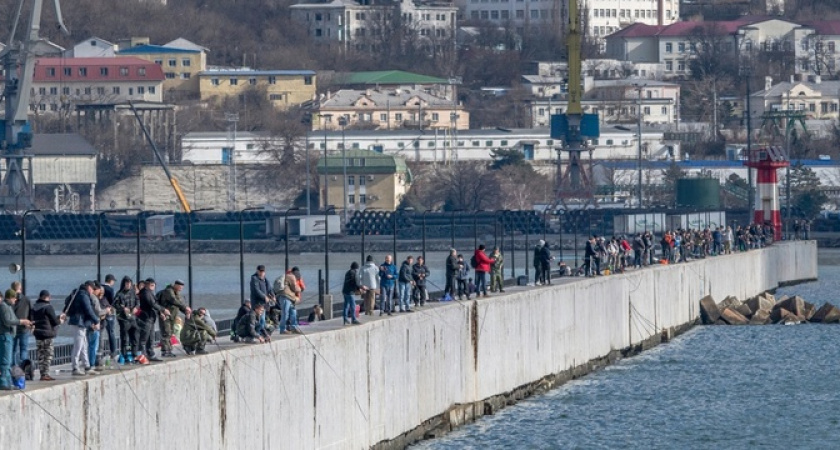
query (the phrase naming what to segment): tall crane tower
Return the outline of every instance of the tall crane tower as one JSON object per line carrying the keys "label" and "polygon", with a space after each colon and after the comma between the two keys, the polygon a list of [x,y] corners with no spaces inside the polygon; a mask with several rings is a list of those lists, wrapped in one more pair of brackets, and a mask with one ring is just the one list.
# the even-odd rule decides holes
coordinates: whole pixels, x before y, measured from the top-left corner
{"label": "tall crane tower", "polygon": [[[43,0],[32,0],[31,9],[27,28],[23,30],[24,35],[19,41],[15,38],[23,10],[25,0],[18,0],[15,14],[12,21],[12,27],[6,47],[0,55],[5,73],[5,79],[3,95],[5,103],[5,116],[0,121],[0,151],[5,162],[6,170],[0,181],[0,210],[15,211],[31,208],[33,204],[31,183],[24,173],[25,151],[32,145],[32,132],[28,117],[30,94],[36,57],[41,55],[35,54],[36,46],[40,40],[40,26]],[[57,23],[57,28],[66,34],[70,34],[63,22],[59,0],[54,0]]]}
{"label": "tall crane tower", "polygon": [[[558,149],[557,172],[555,187],[555,204],[565,204],[568,199],[575,199],[594,202],[593,191],[590,177],[583,168],[581,155],[585,148],[585,141],[599,137],[599,122],[597,114],[584,114],[581,103],[583,92],[581,81],[582,56],[581,51],[581,20],[578,5],[579,0],[569,0],[569,25],[566,37],[568,68],[568,104],[565,114],[551,115],[551,137],[562,141],[564,145],[562,149]],[[566,168],[563,170],[560,154],[562,150],[568,154]]]}

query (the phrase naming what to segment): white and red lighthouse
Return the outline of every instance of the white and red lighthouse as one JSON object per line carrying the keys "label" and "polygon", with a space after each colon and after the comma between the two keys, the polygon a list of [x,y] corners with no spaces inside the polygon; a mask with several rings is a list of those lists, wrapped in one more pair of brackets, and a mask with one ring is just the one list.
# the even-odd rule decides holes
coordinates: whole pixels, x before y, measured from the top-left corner
{"label": "white and red lighthouse", "polygon": [[789,166],[789,160],[784,150],[779,147],[767,147],[765,148],[751,150],[748,160],[744,163],[749,167],[756,169],[756,187],[754,209],[753,214],[755,223],[772,225],[774,232],[774,240],[780,240],[782,236],[782,222],[779,202],[777,169]]}

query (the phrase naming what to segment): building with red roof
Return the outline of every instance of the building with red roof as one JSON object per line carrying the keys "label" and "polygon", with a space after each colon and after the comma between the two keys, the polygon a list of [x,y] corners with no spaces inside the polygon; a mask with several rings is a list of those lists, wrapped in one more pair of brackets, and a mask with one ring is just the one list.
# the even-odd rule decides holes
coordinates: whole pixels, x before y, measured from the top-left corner
{"label": "building with red roof", "polygon": [[160,65],[142,59],[131,57],[91,57],[89,58],[38,58],[35,65],[30,102],[31,111],[41,112],[74,109],[74,105],[116,104],[128,101],[162,102],[164,73]]}

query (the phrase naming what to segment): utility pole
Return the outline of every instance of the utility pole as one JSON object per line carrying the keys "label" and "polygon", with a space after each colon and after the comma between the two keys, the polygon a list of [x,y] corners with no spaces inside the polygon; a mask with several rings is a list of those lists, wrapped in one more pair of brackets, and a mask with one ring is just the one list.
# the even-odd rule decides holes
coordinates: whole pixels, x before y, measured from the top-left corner
{"label": "utility pole", "polygon": [[646,85],[640,85],[636,84],[635,88],[637,92],[638,105],[637,118],[637,131],[638,135],[637,144],[637,193],[638,207],[640,210],[643,206],[642,177],[642,94],[643,90]]}
{"label": "utility pole", "polygon": [[239,113],[225,113],[225,119],[228,123],[231,130],[232,128],[232,144],[230,147],[230,160],[229,183],[229,190],[228,194],[229,198],[229,211],[237,210],[236,191],[236,155],[237,124],[239,120]]}
{"label": "utility pole", "polygon": [[[747,60],[748,61],[742,61],[740,73],[745,77],[746,85],[746,114],[747,142],[746,151],[748,160],[751,156],[752,134],[752,126],[751,103],[750,99],[751,93],[750,84],[750,80],[752,73],[751,61]],[[748,210],[751,215],[754,208],[753,181],[753,169],[748,166]]]}

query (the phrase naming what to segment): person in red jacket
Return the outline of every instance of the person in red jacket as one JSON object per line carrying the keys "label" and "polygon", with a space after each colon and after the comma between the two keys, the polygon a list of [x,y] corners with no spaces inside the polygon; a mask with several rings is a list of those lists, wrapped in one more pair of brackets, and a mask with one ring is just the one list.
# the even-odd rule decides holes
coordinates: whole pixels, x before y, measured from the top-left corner
{"label": "person in red jacket", "polygon": [[487,297],[487,273],[490,272],[491,266],[495,261],[495,260],[488,257],[485,253],[485,245],[481,244],[475,251],[473,259],[476,264],[474,268],[475,272],[476,297],[480,296],[482,291],[485,297]]}

